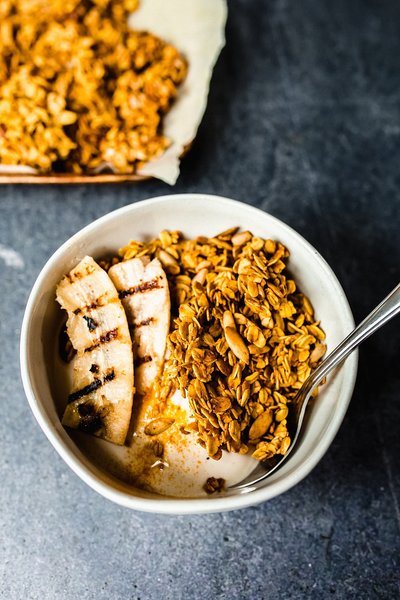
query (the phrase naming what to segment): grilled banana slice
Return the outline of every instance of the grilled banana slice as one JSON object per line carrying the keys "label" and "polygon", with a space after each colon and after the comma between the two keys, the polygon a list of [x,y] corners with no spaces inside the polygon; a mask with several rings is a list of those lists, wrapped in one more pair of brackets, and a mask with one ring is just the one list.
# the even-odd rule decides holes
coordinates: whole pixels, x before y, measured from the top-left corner
{"label": "grilled banana slice", "polygon": [[149,257],[141,257],[121,262],[111,267],[108,273],[118,291],[128,318],[134,349],[135,379],[136,389],[140,395],[147,393],[160,373],[163,364],[166,347],[166,342],[170,324],[170,298],[167,278],[159,260],[155,258],[150,262]]}
{"label": "grilled banana slice", "polygon": [[66,426],[88,432],[117,444],[124,444],[131,419],[134,384],[132,345],[126,315],[113,283],[105,271],[91,257],[87,256],[63,278],[57,288],[57,300],[68,313],[67,332],[76,354],[72,361],[73,371],[72,390],[61,422]]}

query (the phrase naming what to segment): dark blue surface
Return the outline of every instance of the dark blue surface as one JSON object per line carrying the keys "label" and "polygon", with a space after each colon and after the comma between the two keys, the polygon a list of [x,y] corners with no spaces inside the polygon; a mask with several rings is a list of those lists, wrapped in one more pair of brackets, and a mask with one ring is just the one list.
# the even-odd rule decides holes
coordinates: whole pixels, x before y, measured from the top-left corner
{"label": "dark blue surface", "polygon": [[231,0],[226,46],[215,71],[208,109],[192,151],[183,162],[181,178],[173,189],[159,182],[104,187],[0,187],[2,258],[5,246],[22,253],[24,268],[11,268],[0,256],[2,357],[1,364],[0,445],[1,449],[0,512],[0,597],[8,600],[31,599],[223,599],[301,598],[390,599],[400,597],[400,320],[394,320],[361,347],[357,387],[347,417],[332,447],[313,473],[293,490],[261,506],[228,514],[171,518],[135,513],[115,506],[91,491],[67,468],[40,431],[28,407],[19,378],[18,339],[24,306],[31,286],[47,258],[68,237],[89,222],[115,208],[157,194],[192,191],[222,194],[260,207],[293,226],[319,250],[338,274],[358,322],[400,279],[400,166],[400,2],[381,0],[301,0]]}

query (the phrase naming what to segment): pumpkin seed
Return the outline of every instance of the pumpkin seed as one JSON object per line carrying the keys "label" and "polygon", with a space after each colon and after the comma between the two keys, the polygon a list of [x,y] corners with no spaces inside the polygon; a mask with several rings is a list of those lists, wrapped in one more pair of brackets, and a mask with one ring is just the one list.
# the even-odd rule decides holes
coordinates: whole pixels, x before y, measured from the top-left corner
{"label": "pumpkin seed", "polygon": [[158,435],[164,432],[173,424],[175,420],[171,418],[160,418],[162,417],[151,420],[145,427],[143,432],[147,435],[152,436]]}

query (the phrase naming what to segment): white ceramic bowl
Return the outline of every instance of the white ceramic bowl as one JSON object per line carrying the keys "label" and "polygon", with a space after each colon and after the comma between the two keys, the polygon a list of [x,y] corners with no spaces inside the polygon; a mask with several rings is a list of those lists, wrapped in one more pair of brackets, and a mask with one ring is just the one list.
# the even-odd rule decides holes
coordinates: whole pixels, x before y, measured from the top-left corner
{"label": "white ceramic bowl", "polygon": [[156,236],[163,229],[180,229],[188,238],[200,235],[213,235],[237,224],[257,235],[281,241],[290,251],[289,267],[300,288],[310,299],[327,335],[328,351],[344,338],[354,326],[353,318],[345,295],[335,275],[319,253],[302,237],[292,229],[274,217],[248,205],[221,197],[198,194],[182,194],[155,198],[133,204],[110,213],[81,230],[57,250],[43,268],[31,292],[24,317],[21,336],[21,368],[24,387],[32,410],[40,426],[58,453],[78,476],[94,489],[107,498],[129,508],[152,512],[178,514],[222,511],[254,505],[281,494],[302,480],[315,466],[329,447],[340,426],[352,395],[357,369],[357,353],[353,353],[341,367],[329,378],[312,410],[297,450],[287,461],[284,466],[258,489],[247,493],[237,492],[207,497],[177,498],[158,495],[134,488],[92,461],[60,423],[60,408],[56,402],[57,375],[54,371],[54,358],[57,333],[61,319],[61,311],[55,301],[55,288],[60,279],[86,254],[98,257],[114,252],[131,239],[144,239]]}

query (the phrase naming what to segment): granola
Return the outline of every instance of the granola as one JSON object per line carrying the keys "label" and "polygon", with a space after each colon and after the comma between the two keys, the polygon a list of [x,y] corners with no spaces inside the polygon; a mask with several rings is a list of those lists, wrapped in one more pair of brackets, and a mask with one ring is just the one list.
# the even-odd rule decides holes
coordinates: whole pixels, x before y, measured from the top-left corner
{"label": "granola", "polygon": [[94,173],[107,169],[119,173],[133,173],[146,162],[162,154],[171,142],[162,133],[162,116],[168,111],[187,72],[187,63],[175,48],[150,33],[133,31],[127,26],[127,15],[137,8],[138,0],[5,0],[0,5],[0,163],[4,165],[25,165],[43,173],[55,172]]}
{"label": "granola", "polygon": [[254,236],[249,231],[239,232],[236,227],[210,238],[202,236],[188,241],[178,231],[161,231],[159,238],[146,243],[133,241],[119,252],[122,260],[148,255],[159,258],[167,272],[176,314],[168,340],[168,354],[158,392],[160,408],[177,388],[188,399],[195,421],[191,426],[197,433],[199,442],[213,459],[220,459],[223,449],[246,454],[250,451],[255,459],[266,460],[277,454],[285,454],[291,442],[287,426],[287,418],[291,403],[297,392],[325,352],[325,335],[314,315],[310,301],[297,287],[287,268],[288,250],[279,242]]}
{"label": "granola", "polygon": [[203,490],[209,495],[214,494],[214,493],[223,491],[225,488],[225,480],[222,478],[209,477],[203,486]]}

